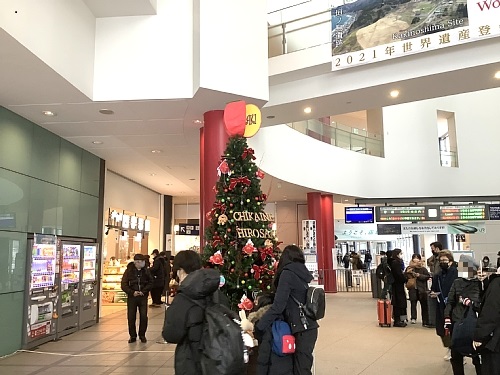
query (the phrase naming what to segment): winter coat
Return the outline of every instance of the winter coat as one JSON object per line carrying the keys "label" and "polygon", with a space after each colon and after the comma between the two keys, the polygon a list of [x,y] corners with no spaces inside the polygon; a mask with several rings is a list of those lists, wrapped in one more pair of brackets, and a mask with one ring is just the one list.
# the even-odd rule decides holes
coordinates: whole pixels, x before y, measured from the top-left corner
{"label": "winter coat", "polygon": [[[136,268],[134,262],[130,262],[127,267],[122,277],[121,284],[121,289],[127,294],[129,298],[147,298],[149,292],[152,288],[153,284],[153,278],[147,268],[143,268],[139,270]],[[137,297],[133,297],[134,291],[139,291],[143,292],[143,296]]]}
{"label": "winter coat", "polygon": [[488,286],[484,294],[478,319],[474,335],[474,340],[483,343],[483,347],[493,352],[500,353],[500,275],[490,275]]}
{"label": "winter coat", "polygon": [[[416,278],[415,288],[408,288],[410,300],[415,302],[418,298],[418,294],[426,294],[428,291],[427,280],[431,277],[428,270],[423,266],[423,262],[416,260],[412,260],[409,265],[406,269],[404,273],[408,280]],[[414,273],[418,274],[419,276],[415,278]]]}
{"label": "winter coat", "polygon": [[462,278],[457,278],[453,283],[450,292],[449,292],[444,314],[445,319],[450,318],[453,323],[461,321],[465,311],[465,306],[460,301],[460,297],[469,298],[472,303],[472,307],[475,311],[479,311],[480,306],[482,285],[478,279],[474,279],[470,280]]}
{"label": "winter coat", "polygon": [[[293,356],[289,355],[282,357],[275,354],[272,350],[273,337],[272,336],[272,325],[263,332],[258,345],[254,351],[254,355],[257,355],[257,368],[255,374],[258,375],[288,375],[293,373]],[[271,305],[267,305],[248,315],[248,320],[255,325],[271,307]]]}
{"label": "winter coat", "polygon": [[202,336],[204,316],[204,308],[195,303],[194,300],[206,307],[206,298],[213,295],[217,291],[219,286],[220,276],[219,272],[213,269],[201,269],[188,274],[179,286],[176,297],[166,312],[164,326],[162,332],[162,336],[167,342],[177,344],[175,351],[175,375],[188,375],[201,374],[200,355],[200,343]]}
{"label": "winter coat", "polygon": [[164,258],[160,256],[156,256],[153,261],[153,265],[150,269],[150,271],[154,279],[153,286],[155,288],[163,288],[165,285],[165,272],[166,262]]}
{"label": "winter coat", "polygon": [[438,256],[435,255],[437,254],[433,254],[430,258],[427,259],[427,265],[429,268],[430,272],[432,276],[439,274],[441,271],[439,264]]}
{"label": "winter coat", "polygon": [[407,280],[401,268],[401,260],[399,259],[390,258],[388,260],[392,275],[394,279],[392,286],[392,305],[401,308],[407,308],[407,302],[405,288],[405,283]]}
{"label": "winter coat", "polygon": [[292,296],[300,302],[306,304],[308,284],[313,278],[311,274],[305,266],[305,265],[299,262],[293,262],[286,265],[278,276],[279,280],[274,300],[272,306],[264,315],[255,327],[259,331],[264,332],[271,326],[273,322],[282,316],[284,316],[286,322],[289,323],[293,334],[311,329],[315,329],[319,327],[316,321],[308,319],[307,330],[300,321],[300,311],[297,303],[293,300]]}
{"label": "winter coat", "polygon": [[350,258],[350,262],[352,263],[352,269],[355,270],[361,270],[362,268],[362,264],[361,257],[359,254],[355,253],[353,253]]}
{"label": "winter coat", "polygon": [[458,278],[458,272],[456,267],[453,263],[447,270],[442,270],[437,274],[433,276],[432,286],[431,289],[434,292],[440,292],[437,299],[436,310],[436,332],[439,336],[443,337],[445,336],[444,321],[444,312],[449,293],[453,284],[454,280]]}

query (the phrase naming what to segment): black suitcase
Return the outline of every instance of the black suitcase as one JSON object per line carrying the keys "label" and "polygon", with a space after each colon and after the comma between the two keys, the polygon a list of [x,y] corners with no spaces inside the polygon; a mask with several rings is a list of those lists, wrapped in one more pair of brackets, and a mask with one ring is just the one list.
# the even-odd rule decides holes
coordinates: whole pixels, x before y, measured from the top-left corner
{"label": "black suitcase", "polygon": [[430,327],[435,327],[436,325],[436,316],[437,302],[437,298],[431,298],[428,294],[427,298],[428,308],[428,314],[429,318],[428,325]]}

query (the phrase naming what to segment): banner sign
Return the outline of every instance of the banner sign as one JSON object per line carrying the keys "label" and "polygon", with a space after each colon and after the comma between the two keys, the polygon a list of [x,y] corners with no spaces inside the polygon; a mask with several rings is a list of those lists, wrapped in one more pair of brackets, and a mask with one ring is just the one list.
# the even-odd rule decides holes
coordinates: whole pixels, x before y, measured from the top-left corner
{"label": "banner sign", "polygon": [[332,29],[332,71],[345,68],[394,58],[489,38],[500,35],[500,0],[343,0],[334,0],[331,9]]}
{"label": "banner sign", "polygon": [[413,224],[401,224],[401,234],[482,234],[486,233],[485,224],[484,222],[477,222],[473,223],[469,223],[465,224],[461,223],[440,223],[434,224],[430,223],[426,224],[417,223]]}

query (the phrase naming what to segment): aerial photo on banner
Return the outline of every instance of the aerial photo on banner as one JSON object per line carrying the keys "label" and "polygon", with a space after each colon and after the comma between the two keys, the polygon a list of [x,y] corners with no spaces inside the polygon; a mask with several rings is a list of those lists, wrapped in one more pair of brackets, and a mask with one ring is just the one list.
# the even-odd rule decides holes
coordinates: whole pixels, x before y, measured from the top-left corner
{"label": "aerial photo on banner", "polygon": [[500,0],[350,0],[334,0],[331,11],[332,27],[332,69],[335,70],[372,62],[381,61],[393,58],[483,39],[500,35]]}

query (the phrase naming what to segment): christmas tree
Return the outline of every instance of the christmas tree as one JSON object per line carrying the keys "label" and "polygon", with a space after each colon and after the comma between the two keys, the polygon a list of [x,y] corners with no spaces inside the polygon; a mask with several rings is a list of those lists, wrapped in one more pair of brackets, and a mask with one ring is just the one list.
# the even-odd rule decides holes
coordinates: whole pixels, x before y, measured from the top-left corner
{"label": "christmas tree", "polygon": [[261,192],[260,181],[264,176],[254,162],[254,151],[248,147],[246,139],[240,136],[234,136],[229,138],[227,146],[218,168],[219,179],[215,187],[216,197],[213,207],[207,215],[210,223],[205,233],[205,245],[203,249],[203,258],[205,265],[219,270],[225,279],[225,284],[220,288],[228,297],[233,308],[239,307],[249,310],[252,306],[251,302],[259,291],[265,291],[270,290],[275,271],[278,249],[278,244],[272,229],[274,217],[264,212],[267,196]]}

